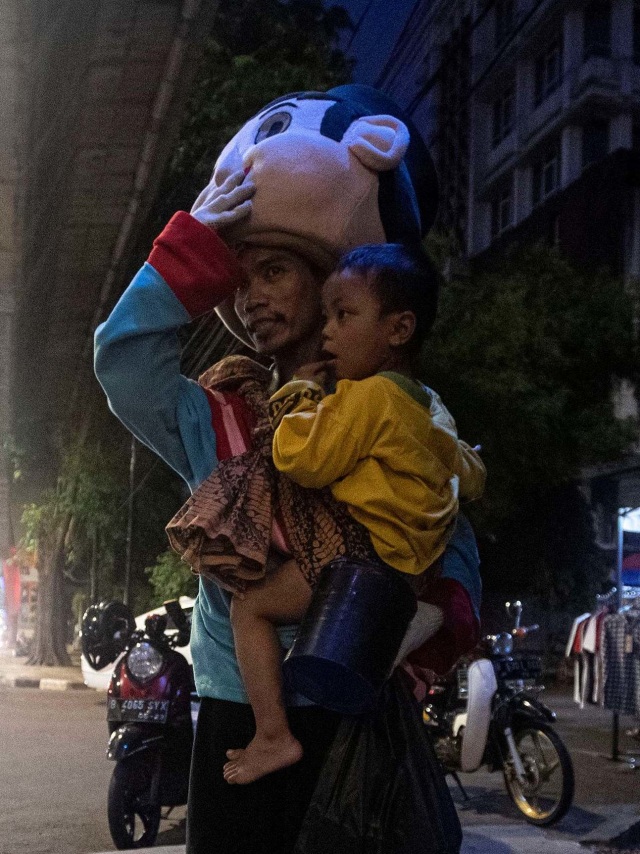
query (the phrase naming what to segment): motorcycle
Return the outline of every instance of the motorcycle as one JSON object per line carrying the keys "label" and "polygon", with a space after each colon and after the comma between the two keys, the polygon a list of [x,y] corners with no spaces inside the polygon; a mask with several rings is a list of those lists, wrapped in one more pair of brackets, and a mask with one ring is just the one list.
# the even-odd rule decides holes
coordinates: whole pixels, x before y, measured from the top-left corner
{"label": "motorcycle", "polygon": [[452,775],[467,800],[467,796],[457,772],[472,772],[485,764],[490,771],[502,771],[508,796],[528,823],[540,826],[548,826],[560,820],[571,806],[574,793],[574,772],[570,755],[553,725],[557,716],[538,698],[545,686],[537,684],[542,672],[541,657],[524,652],[513,653],[514,643],[539,629],[539,625],[521,626],[522,604],[518,601],[506,604],[507,614],[515,619],[511,631],[485,636],[482,641],[483,655],[470,663],[459,665],[452,676],[438,681],[430,687],[423,711],[423,722],[431,730],[437,755],[446,772]]}
{"label": "motorcycle", "polygon": [[162,807],[172,807],[187,803],[189,772],[193,740],[192,695],[195,690],[192,669],[183,655],[175,649],[189,644],[190,620],[176,599],[164,603],[166,614],[152,614],[146,618],[144,629],[135,630],[133,616],[127,607],[118,602],[91,606],[84,615],[82,626],[82,650],[89,663],[98,670],[110,661],[116,661],[107,694],[107,716],[109,735],[107,758],[115,762],[108,793],[108,824],[114,844],[118,850],[153,846],[158,833]]}

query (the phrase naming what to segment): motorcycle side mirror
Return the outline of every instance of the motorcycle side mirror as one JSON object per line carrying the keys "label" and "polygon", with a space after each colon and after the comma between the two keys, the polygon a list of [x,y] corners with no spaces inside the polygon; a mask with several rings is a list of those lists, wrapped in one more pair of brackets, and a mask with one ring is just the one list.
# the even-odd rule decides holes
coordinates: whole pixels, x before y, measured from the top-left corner
{"label": "motorcycle side mirror", "polygon": [[190,632],[190,628],[189,621],[185,612],[177,599],[171,599],[173,600],[168,600],[163,603],[165,610],[172,620],[174,624],[181,634],[185,633],[188,635]]}

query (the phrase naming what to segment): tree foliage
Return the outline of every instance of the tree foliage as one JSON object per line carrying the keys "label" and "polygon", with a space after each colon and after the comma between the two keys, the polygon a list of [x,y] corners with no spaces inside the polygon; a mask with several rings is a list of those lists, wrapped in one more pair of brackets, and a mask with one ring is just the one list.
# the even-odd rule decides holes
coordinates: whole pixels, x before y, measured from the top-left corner
{"label": "tree foliage", "polygon": [[[590,521],[584,503],[573,487],[583,467],[615,459],[627,447],[638,427],[615,418],[612,393],[616,378],[638,379],[638,347],[634,336],[632,303],[620,280],[603,271],[580,271],[549,247],[535,246],[515,251],[492,266],[443,285],[438,322],[424,358],[424,377],[440,394],[455,415],[461,436],[473,444],[480,443],[488,474],[486,496],[473,514],[480,533],[491,544],[486,568],[505,579],[511,572],[526,581],[555,578],[556,592],[564,599],[567,585],[574,591],[581,585],[579,567],[570,568],[559,544],[563,532],[575,549],[575,560],[597,579],[602,575],[602,561],[591,550]],[[553,518],[565,518],[561,531]],[[572,505],[573,515],[564,511]]]}
{"label": "tree foliage", "polygon": [[59,471],[55,487],[44,491],[40,500],[25,507],[22,518],[24,546],[36,550],[42,538],[58,528],[62,520],[69,520],[64,542],[67,573],[84,581],[92,556],[103,566],[113,563],[116,546],[122,541],[125,529],[127,488],[121,459],[112,451],[107,451],[95,444],[84,446],[73,442],[62,454]]}
{"label": "tree foliage", "polygon": [[196,597],[198,586],[198,579],[191,571],[189,566],[181,560],[177,553],[172,550],[166,550],[157,557],[155,564],[144,569],[154,592],[151,602],[151,607],[159,606],[168,599],[177,598],[181,596]]}
{"label": "tree foliage", "polygon": [[612,395],[614,378],[638,379],[637,345],[634,338],[631,302],[620,281],[605,271],[579,272],[554,250],[535,245],[509,256],[490,269],[444,285],[438,322],[425,357],[424,373],[458,417],[461,435],[473,443],[480,442],[489,472],[484,512],[489,525],[509,516],[523,506],[524,496],[575,480],[583,466],[615,459],[632,438],[631,425],[616,419]]}
{"label": "tree foliage", "polygon": [[[71,577],[75,582],[87,579],[90,567],[102,567],[113,562],[116,546],[124,530],[124,503],[126,479],[119,477],[116,457],[97,446],[87,446],[74,442],[62,453],[59,471],[55,486],[44,491],[39,501],[25,506],[22,518],[23,533],[22,546],[35,553],[39,579],[35,644],[31,657],[31,664],[67,664],[66,640],[69,605],[65,590],[65,577]],[[73,574],[74,569],[81,573],[80,580]]]}

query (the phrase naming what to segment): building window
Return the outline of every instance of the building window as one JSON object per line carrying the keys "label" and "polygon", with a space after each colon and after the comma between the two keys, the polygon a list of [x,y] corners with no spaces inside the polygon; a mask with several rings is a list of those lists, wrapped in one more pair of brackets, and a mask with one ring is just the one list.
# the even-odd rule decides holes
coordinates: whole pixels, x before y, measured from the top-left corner
{"label": "building window", "polygon": [[633,53],[634,63],[640,65],[640,0],[635,0],[633,11]]}
{"label": "building window", "polygon": [[584,59],[595,56],[611,58],[611,5],[610,0],[593,0],[586,7],[584,11]]}
{"label": "building window", "polygon": [[493,240],[499,236],[513,224],[513,215],[512,186],[504,188],[498,196],[492,201],[491,210],[491,236]]}
{"label": "building window", "polygon": [[585,168],[590,164],[600,160],[607,156],[609,148],[609,123],[605,120],[592,120],[584,125],[582,136],[582,167]]}
{"label": "building window", "polygon": [[562,67],[563,57],[562,40],[560,35],[553,40],[544,53],[537,58],[535,65],[535,106],[539,105],[552,92],[559,87],[562,77]]}
{"label": "building window", "polygon": [[496,7],[496,37],[495,41],[496,47],[500,47],[511,33],[513,29],[515,20],[515,4],[514,0],[497,0]]}
{"label": "building window", "polygon": [[495,148],[503,140],[504,140],[513,129],[514,125],[514,103],[515,95],[514,84],[512,83],[505,88],[497,99],[493,102],[492,127],[492,147]]}
{"label": "building window", "polygon": [[558,189],[560,185],[560,163],[561,163],[559,143],[555,143],[533,167],[533,177],[532,198],[534,207],[541,203]]}

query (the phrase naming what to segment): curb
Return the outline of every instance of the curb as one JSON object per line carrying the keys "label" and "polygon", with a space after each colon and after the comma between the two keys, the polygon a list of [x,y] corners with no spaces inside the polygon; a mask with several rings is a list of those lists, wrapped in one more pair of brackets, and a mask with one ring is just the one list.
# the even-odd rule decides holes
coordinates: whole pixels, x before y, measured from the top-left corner
{"label": "curb", "polygon": [[4,676],[0,675],[0,686],[14,688],[33,688],[43,690],[61,691],[72,690],[84,690],[89,688],[84,683],[65,679],[47,678],[38,678],[18,677]]}
{"label": "curb", "polygon": [[[150,848],[138,849],[141,854],[185,854],[185,846],[183,843],[182,845],[158,846]],[[105,851],[103,852],[97,852],[97,854],[114,854],[114,851]]]}
{"label": "curb", "polygon": [[538,854],[578,854],[585,851],[584,847],[578,842],[561,839],[548,838],[540,828],[524,825],[494,825],[486,824],[467,828],[463,826],[463,841],[460,854],[523,854],[534,851]]}

